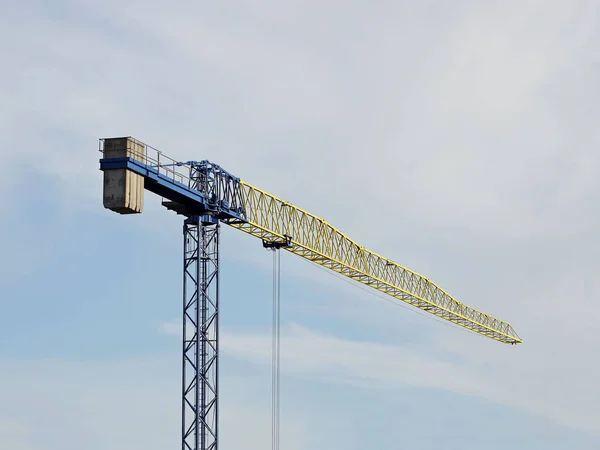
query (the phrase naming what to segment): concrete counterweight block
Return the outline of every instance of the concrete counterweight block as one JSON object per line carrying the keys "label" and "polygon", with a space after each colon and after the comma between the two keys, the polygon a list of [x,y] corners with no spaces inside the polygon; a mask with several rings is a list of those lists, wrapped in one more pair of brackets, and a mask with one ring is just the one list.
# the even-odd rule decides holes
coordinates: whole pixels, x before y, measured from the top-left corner
{"label": "concrete counterweight block", "polygon": [[[104,207],[121,214],[133,214],[142,212],[144,203],[144,177],[127,169],[112,169],[104,171],[104,178],[103,201]],[[130,137],[124,137],[122,138],[112,138],[104,140],[104,152],[103,159],[129,157],[145,163],[145,146],[141,143]]]}

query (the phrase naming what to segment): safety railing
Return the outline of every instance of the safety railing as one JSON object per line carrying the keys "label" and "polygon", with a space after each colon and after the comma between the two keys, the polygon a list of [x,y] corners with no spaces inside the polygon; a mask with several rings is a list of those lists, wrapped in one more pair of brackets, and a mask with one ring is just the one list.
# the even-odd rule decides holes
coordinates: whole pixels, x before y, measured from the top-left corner
{"label": "safety railing", "polygon": [[125,157],[126,155],[147,169],[151,178],[153,179],[157,174],[162,181],[167,181],[193,192],[200,193],[205,197],[204,201],[213,214],[218,214],[223,219],[245,220],[245,209],[241,195],[239,179],[231,175],[220,167],[205,160],[198,162],[193,161],[185,162],[180,162],[166,155],[157,149],[132,138],[114,138],[119,139],[127,139],[127,142],[112,141],[108,138],[100,139],[99,150],[105,158],[106,152],[111,151],[111,157]]}
{"label": "safety railing", "polygon": [[[142,142],[135,140],[134,142],[143,146],[144,150],[143,155],[135,155],[135,159],[143,163],[150,169],[152,169],[160,175],[182,184],[190,188],[192,184],[190,177],[191,165],[180,162],[166,155],[159,150]],[[99,151],[104,155],[104,143],[105,139],[100,139],[99,144]],[[134,149],[128,149],[134,152]]]}

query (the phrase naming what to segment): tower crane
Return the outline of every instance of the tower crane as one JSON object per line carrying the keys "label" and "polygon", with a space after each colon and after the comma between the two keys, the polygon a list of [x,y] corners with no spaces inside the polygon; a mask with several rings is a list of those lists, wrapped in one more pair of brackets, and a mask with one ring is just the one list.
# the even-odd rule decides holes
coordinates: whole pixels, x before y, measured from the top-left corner
{"label": "tower crane", "polygon": [[221,223],[261,239],[266,248],[283,249],[372,288],[421,310],[474,332],[505,344],[517,344],[522,342],[510,324],[473,308],[457,300],[429,279],[388,258],[366,249],[323,219],[242,180],[215,164],[205,160],[181,162],[167,156],[160,151],[131,137],[100,138],[100,167],[104,177],[103,207],[121,214],[140,214],[143,210],[145,190],[161,196],[163,206],[183,216],[184,251],[182,373],[182,450],[218,450],[219,320],[219,240]]}

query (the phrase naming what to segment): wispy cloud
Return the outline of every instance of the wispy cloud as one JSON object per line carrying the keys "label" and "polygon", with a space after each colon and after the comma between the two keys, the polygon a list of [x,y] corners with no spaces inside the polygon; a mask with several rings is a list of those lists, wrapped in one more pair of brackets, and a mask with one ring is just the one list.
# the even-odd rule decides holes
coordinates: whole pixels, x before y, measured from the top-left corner
{"label": "wispy cloud", "polygon": [[[180,159],[212,158],[241,177],[328,219],[360,242],[430,276],[462,301],[511,321],[526,341],[514,350],[488,346],[471,337],[439,331],[417,353],[391,345],[359,340],[352,326],[342,335],[324,335],[302,328],[289,331],[285,347],[298,357],[286,365],[312,368],[325,376],[349,376],[389,383],[419,384],[485,397],[596,432],[599,365],[592,357],[598,344],[597,272],[599,176],[598,2],[521,2],[517,4],[463,1],[442,5],[425,2],[351,3],[338,1],[210,3],[139,1],[7,1],[0,16],[0,36],[5,70],[0,73],[0,162],[2,166],[0,215],[17,214],[14,205],[35,205],[40,196],[14,187],[38,175],[57,189],[48,205],[69,215],[101,211],[101,180],[95,141],[101,136],[131,134]],[[22,215],[2,222],[3,249],[35,256],[38,243],[18,234]],[[230,351],[262,360],[266,336],[230,334],[223,343]],[[349,325],[394,327],[393,320],[377,321],[388,312],[370,304],[368,315],[344,310]],[[253,263],[258,260],[247,239],[229,234],[229,256]],[[138,220],[135,226],[153,227],[158,240],[178,220],[165,214]],[[378,373],[349,359],[352,345],[362,350]],[[297,264],[290,273],[315,283],[309,268]],[[461,363],[442,362],[431,354],[441,351],[460,356]],[[159,209],[158,199],[148,197],[148,214]],[[401,357],[414,364],[414,370],[399,366]],[[333,303],[322,306],[338,309],[342,290]],[[448,376],[432,377],[433,370],[443,371]]]}
{"label": "wispy cloud", "polygon": [[[75,450],[85,444],[85,449],[98,450],[109,447],[117,450],[138,447],[154,450],[180,446],[180,379],[176,364],[169,358],[131,360],[100,360],[92,362],[76,362],[64,360],[14,361],[4,359],[0,363],[3,369],[0,375],[0,397],[3,401],[0,416],[0,442],[5,449],[24,450],[39,448],[50,450]],[[270,436],[270,414],[266,401],[249,404],[246,400],[254,396],[242,391],[244,380],[226,375],[221,382],[229,389],[221,401],[221,447],[225,449],[248,448],[254,450],[268,448]],[[287,412],[285,416],[286,426],[285,444],[291,449],[300,450],[311,443],[309,432],[295,414]],[[43,380],[38,377],[39,372],[44,374]]]}
{"label": "wispy cloud", "polygon": [[[394,389],[408,386],[447,390],[468,396],[486,399],[553,420],[557,423],[600,435],[600,431],[593,387],[591,381],[580,386],[571,386],[571,395],[557,395],[553,387],[560,383],[570,383],[569,370],[556,372],[552,361],[542,358],[535,360],[539,365],[527,364],[518,350],[493,351],[482,343],[478,351],[467,351],[440,343],[439,349],[445,350],[445,357],[441,358],[428,349],[394,346],[378,343],[340,338],[323,332],[316,332],[297,325],[286,326],[282,341],[282,367],[285,372],[329,380],[333,377],[337,382],[358,384],[361,388],[384,389]],[[266,364],[270,363],[270,335],[261,333],[225,333],[222,342],[223,350],[239,358],[252,360]],[[485,352],[492,356],[485,357]]]}

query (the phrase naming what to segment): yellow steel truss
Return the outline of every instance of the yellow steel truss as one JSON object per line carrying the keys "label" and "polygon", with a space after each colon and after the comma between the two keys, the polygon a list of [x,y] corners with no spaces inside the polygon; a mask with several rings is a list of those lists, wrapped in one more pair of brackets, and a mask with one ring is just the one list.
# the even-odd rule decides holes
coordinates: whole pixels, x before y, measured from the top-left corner
{"label": "yellow steel truss", "polygon": [[396,263],[364,248],[322,219],[264,191],[242,181],[241,186],[242,202],[246,212],[247,223],[231,223],[230,225],[254,236],[269,241],[284,241],[290,236],[292,245],[287,250],[429,313],[483,335],[504,343],[515,344],[523,342],[509,324],[459,302],[427,278]]}

